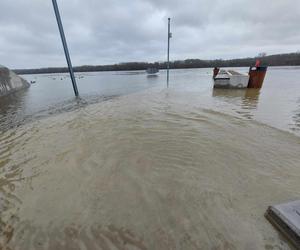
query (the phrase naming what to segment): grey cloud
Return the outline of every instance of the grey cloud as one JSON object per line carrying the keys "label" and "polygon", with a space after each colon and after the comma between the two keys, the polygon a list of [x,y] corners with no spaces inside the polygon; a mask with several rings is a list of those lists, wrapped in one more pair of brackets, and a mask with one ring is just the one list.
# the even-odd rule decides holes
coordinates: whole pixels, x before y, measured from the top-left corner
{"label": "grey cloud", "polygon": [[[297,33],[297,25],[300,20],[300,2],[296,0],[254,0],[250,1],[242,0],[153,0],[57,0],[59,5],[74,65],[99,64],[116,63],[130,61],[163,61],[166,57],[166,31],[167,17],[171,16],[173,37],[171,45],[171,59],[199,58],[208,59],[254,56],[263,51],[269,54],[275,53],[292,52],[300,49],[300,37]],[[65,65],[63,52],[53,11],[51,1],[37,0],[0,0],[0,63],[13,68],[27,68]]]}

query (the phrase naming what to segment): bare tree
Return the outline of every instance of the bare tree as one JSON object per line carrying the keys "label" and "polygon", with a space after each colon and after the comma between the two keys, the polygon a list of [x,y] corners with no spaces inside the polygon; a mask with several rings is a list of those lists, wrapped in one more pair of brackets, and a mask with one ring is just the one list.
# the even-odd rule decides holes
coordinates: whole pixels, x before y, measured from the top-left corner
{"label": "bare tree", "polygon": [[266,57],[267,55],[267,53],[266,52],[262,52],[258,54],[258,57],[262,58],[260,57]]}

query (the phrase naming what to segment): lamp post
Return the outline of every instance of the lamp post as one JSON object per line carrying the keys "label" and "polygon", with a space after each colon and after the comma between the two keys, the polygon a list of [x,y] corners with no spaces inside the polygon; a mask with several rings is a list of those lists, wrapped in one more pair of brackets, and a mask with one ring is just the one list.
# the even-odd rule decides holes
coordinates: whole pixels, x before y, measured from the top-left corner
{"label": "lamp post", "polygon": [[79,95],[77,86],[76,82],[72,65],[70,57],[66,40],[62,23],[58,7],[56,0],[52,0],[54,10],[57,21],[58,26],[62,42],[66,59],[68,66],[69,71],[73,87],[74,93],[76,97]]}
{"label": "lamp post", "polygon": [[169,60],[170,48],[170,38],[172,38],[172,33],[170,31],[170,20],[172,19],[168,18],[168,41],[167,56],[167,87],[169,87],[169,74],[170,64]]}

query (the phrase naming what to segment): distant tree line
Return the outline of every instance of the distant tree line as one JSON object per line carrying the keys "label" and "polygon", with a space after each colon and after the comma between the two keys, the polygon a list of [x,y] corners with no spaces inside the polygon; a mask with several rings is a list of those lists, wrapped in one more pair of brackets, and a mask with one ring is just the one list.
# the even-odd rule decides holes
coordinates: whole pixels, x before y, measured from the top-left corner
{"label": "distant tree line", "polygon": [[[224,60],[223,59],[209,60],[194,59],[178,60],[170,62],[170,68],[173,69],[196,68],[226,67],[245,67],[254,66],[256,59],[261,59],[262,65],[271,66],[293,66],[300,65],[300,53],[298,52],[296,53],[283,54],[271,55],[268,56],[264,53],[260,53],[257,57],[251,58],[247,58]],[[126,63],[122,63],[110,65],[96,65],[98,66],[87,65],[74,67],[74,72],[85,72],[108,71],[120,71],[141,70],[145,70],[150,67],[155,67],[161,69],[166,69],[168,63],[164,62],[157,62],[153,63],[141,62],[130,62]],[[56,67],[54,68],[26,69],[17,69],[13,71],[19,74],[31,74],[54,73],[61,73],[68,72],[68,69],[65,67]]]}

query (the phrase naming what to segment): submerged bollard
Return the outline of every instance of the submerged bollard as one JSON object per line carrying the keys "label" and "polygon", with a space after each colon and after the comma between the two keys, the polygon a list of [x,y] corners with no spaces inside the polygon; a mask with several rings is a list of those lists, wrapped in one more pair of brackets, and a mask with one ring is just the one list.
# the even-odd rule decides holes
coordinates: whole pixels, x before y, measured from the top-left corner
{"label": "submerged bollard", "polygon": [[66,40],[62,23],[58,7],[56,0],[52,0],[54,10],[56,17],[59,30],[63,46],[67,63],[68,65],[70,75],[73,87],[74,93],[76,97],[79,95],[77,86],[76,82],[72,65],[68,49]]}

